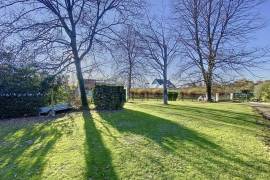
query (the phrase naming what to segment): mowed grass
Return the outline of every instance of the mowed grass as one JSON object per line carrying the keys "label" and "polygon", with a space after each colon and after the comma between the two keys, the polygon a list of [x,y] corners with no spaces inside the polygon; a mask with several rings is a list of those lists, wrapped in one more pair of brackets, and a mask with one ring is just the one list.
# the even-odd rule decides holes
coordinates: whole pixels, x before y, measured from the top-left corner
{"label": "mowed grass", "polygon": [[270,152],[264,141],[264,137],[267,136],[266,125],[261,123],[262,119],[247,105],[243,104],[223,103],[214,104],[191,102],[171,102],[167,107],[156,101],[150,102],[139,102],[127,103],[124,110],[115,112],[95,112],[73,113],[52,120],[10,121],[0,122],[0,178],[5,180],[12,179],[234,179],[270,179]]}

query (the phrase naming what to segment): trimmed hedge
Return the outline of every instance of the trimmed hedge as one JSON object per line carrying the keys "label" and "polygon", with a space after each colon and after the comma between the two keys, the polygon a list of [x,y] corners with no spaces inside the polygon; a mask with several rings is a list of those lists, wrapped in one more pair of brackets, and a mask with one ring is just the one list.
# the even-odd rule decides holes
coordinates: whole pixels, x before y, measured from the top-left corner
{"label": "trimmed hedge", "polygon": [[[134,88],[132,89],[131,90],[131,99],[162,99],[163,97],[163,89],[161,88]],[[176,100],[178,96],[178,92],[175,92],[178,90],[174,90],[168,89],[168,96],[174,96],[172,97],[171,97],[171,101]],[[172,93],[172,95],[169,94]]]}
{"label": "trimmed hedge", "polygon": [[126,94],[125,90],[123,86],[118,86],[100,85],[96,85],[96,86],[93,92],[93,99],[95,106],[96,109],[99,110],[117,110],[122,109],[126,99]]}
{"label": "trimmed hedge", "polygon": [[17,117],[38,115],[38,109],[43,106],[51,104],[52,97],[51,94],[54,94],[53,101],[58,102],[61,100],[65,100],[63,96],[63,90],[61,90],[63,84],[61,77],[54,77],[44,73],[40,73],[33,69],[29,67],[24,67],[20,68],[7,65],[7,66],[0,67],[0,119]]}
{"label": "trimmed hedge", "polygon": [[0,119],[5,118],[21,117],[26,116],[33,116],[38,114],[38,108],[43,105],[44,105],[44,99],[46,99],[42,96],[0,96]]}
{"label": "trimmed hedge", "polygon": [[16,68],[12,66],[3,66],[0,70],[1,74],[0,79],[0,119],[34,115],[38,114],[37,108],[43,103],[45,99],[43,94],[44,94],[41,75],[39,75],[33,70],[29,68]]}
{"label": "trimmed hedge", "polygon": [[168,100],[171,101],[176,101],[178,96],[178,92],[168,92]]}

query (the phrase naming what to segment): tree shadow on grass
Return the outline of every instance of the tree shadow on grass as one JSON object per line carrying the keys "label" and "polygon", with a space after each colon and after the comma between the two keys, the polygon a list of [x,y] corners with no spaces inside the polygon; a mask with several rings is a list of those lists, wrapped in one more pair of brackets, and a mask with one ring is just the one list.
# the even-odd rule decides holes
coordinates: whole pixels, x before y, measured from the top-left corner
{"label": "tree shadow on grass", "polygon": [[131,109],[126,109],[122,112],[114,113],[100,113],[101,118],[108,122],[112,127],[116,128],[119,132],[131,134],[140,135],[159,145],[162,149],[175,156],[179,157],[184,161],[198,170],[205,176],[212,178],[217,178],[218,172],[228,174],[231,176],[246,178],[250,178],[248,172],[255,174],[269,172],[269,170],[265,168],[265,165],[269,167],[269,162],[256,162],[256,159],[249,159],[249,161],[245,161],[241,158],[239,158],[238,154],[229,152],[217,144],[209,140],[206,136],[172,121],[139,111],[129,110]]}
{"label": "tree shadow on grass", "polygon": [[34,177],[36,178],[41,177],[42,173],[47,162],[46,157],[49,152],[53,147],[56,143],[58,139],[62,136],[62,132],[71,131],[70,125],[72,124],[72,120],[65,122],[65,119],[58,121],[59,125],[52,125],[52,120],[45,120],[39,121],[33,120],[22,122],[18,119],[18,120],[6,122],[3,123],[1,128],[7,128],[0,135],[1,138],[0,143],[0,174],[1,178],[6,179],[29,179]]}
{"label": "tree shadow on grass", "polygon": [[139,104],[137,105],[141,108],[150,108],[148,109],[155,107],[158,112],[161,111],[165,113],[167,113],[171,115],[178,115],[186,117],[189,117],[193,119],[200,119],[204,118],[208,120],[213,121],[225,123],[233,125],[239,125],[243,127],[263,125],[263,124],[258,123],[256,120],[261,117],[256,114],[252,114],[241,112],[236,112],[232,110],[225,110],[219,109],[207,108],[200,106],[200,107],[184,105],[175,105],[171,104],[165,107],[164,105],[152,104],[151,105],[147,104]]}
{"label": "tree shadow on grass", "polygon": [[94,120],[88,110],[83,112],[84,126],[86,135],[85,146],[85,157],[87,168],[86,179],[117,179],[117,176],[114,170],[112,163],[111,153],[110,152],[105,146],[100,133],[96,127]]}

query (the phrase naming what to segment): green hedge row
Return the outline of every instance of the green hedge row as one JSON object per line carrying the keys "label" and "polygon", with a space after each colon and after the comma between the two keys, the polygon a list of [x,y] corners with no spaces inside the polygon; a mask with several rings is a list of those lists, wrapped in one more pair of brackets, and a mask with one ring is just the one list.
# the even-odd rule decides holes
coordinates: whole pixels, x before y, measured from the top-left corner
{"label": "green hedge row", "polygon": [[176,101],[178,96],[178,92],[168,92],[168,100],[171,101]]}
{"label": "green hedge row", "polygon": [[41,95],[45,94],[47,88],[47,84],[43,83],[43,79],[40,74],[36,73],[36,71],[30,68],[26,67],[21,68],[19,67],[7,66],[3,66],[0,70],[1,74],[0,79],[0,119],[5,118],[9,118],[26,116],[35,115],[38,113],[38,107],[43,103],[45,98]]}
{"label": "green hedge row", "polygon": [[41,96],[0,96],[0,119],[5,118],[21,117],[26,116],[31,116],[38,115],[38,108],[45,104],[44,103],[45,98]]}
{"label": "green hedge row", "polygon": [[15,67],[9,65],[0,67],[0,119],[18,117],[37,115],[40,107],[49,105],[53,102],[65,101],[66,98],[62,86],[64,85],[64,81],[62,77],[58,77],[50,76],[49,74],[36,71],[35,69],[28,67]]}
{"label": "green hedge row", "polygon": [[[159,88],[149,88],[145,89],[139,88],[133,88],[135,89],[131,89],[131,99],[162,99],[163,97],[163,89]],[[172,101],[176,101],[178,97],[178,91],[168,90],[168,100]]]}
{"label": "green hedge row", "polygon": [[93,99],[95,106],[96,109],[99,110],[117,110],[122,109],[126,99],[126,94],[125,90],[123,86],[118,86],[100,85],[96,85],[96,86],[93,93]]}

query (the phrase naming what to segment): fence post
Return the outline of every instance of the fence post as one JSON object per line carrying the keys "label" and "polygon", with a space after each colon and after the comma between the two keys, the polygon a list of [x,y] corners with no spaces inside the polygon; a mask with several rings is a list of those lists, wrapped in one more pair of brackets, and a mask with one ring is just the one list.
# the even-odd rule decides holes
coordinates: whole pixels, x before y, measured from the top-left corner
{"label": "fence post", "polygon": [[216,93],[216,102],[219,102],[219,93]]}
{"label": "fence post", "polygon": [[233,93],[230,93],[230,100],[233,101]]}

